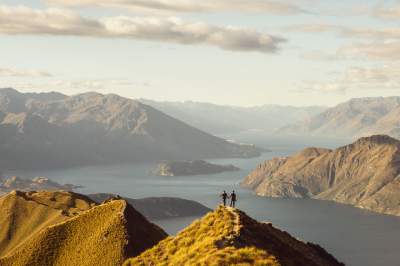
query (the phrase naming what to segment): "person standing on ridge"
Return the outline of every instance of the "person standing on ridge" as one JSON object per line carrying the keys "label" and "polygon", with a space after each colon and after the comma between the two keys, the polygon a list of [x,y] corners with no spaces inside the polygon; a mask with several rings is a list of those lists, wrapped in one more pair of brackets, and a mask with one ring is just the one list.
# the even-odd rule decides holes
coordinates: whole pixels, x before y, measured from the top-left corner
{"label": "person standing on ridge", "polygon": [[235,208],[235,204],[237,200],[237,196],[234,190],[233,190],[230,196],[231,201],[230,203],[230,207],[231,207]]}
{"label": "person standing on ridge", "polygon": [[219,196],[221,197],[223,201],[223,205],[226,206],[226,201],[228,197],[228,195],[225,190],[224,190],[222,194]]}

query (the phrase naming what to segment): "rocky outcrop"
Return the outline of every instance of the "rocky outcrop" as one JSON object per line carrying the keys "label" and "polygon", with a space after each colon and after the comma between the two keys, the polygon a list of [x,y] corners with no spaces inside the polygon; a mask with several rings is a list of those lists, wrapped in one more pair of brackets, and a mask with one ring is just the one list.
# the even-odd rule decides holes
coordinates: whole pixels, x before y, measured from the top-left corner
{"label": "rocky outcrop", "polygon": [[318,245],[302,242],[289,235],[289,234],[274,227],[270,224],[260,223],[252,219],[243,212],[235,209],[221,207],[195,222],[174,237],[170,237],[162,241],[153,248],[132,259],[125,262],[124,266],[143,265],[218,265],[267,265],[276,266],[280,265],[291,266],[305,265],[310,266],[336,266],[343,265]]}
{"label": "rocky outcrop", "polygon": [[[166,219],[170,218],[183,217],[187,217],[202,216],[212,210],[197,202],[189,200],[177,198],[163,197],[157,197],[138,199],[134,199],[123,197],[124,201],[125,200],[148,219],[153,220]],[[103,202],[110,198],[114,197],[114,194],[99,193],[97,194],[92,194],[88,195],[91,199],[97,202]]]}
{"label": "rocky outcrop", "polygon": [[232,165],[221,165],[209,163],[203,160],[195,160],[193,161],[166,161],[158,164],[157,169],[153,172],[160,176],[183,176],[198,175],[202,175],[215,174],[225,172],[238,171],[241,169]]}
{"label": "rocky outcrop", "polygon": [[400,141],[385,135],[377,135],[369,137],[362,138],[351,144],[334,150],[314,148],[309,148],[286,158],[276,158],[261,164],[245,178],[241,185],[254,190],[258,196],[293,198],[312,198],[324,200],[331,200],[382,213],[394,215],[400,215]]}
{"label": "rocky outcrop", "polygon": [[[167,236],[163,230],[148,221],[124,200],[113,200],[98,206],[92,201],[84,196],[65,192],[61,194],[45,192],[48,194],[14,192],[0,199],[1,208],[0,229],[4,235],[1,244],[3,251],[0,255],[0,265],[28,265],[32,266],[53,265],[121,265],[123,261],[130,257],[135,256],[150,248]],[[16,218],[20,223],[15,223]]]}
{"label": "rocky outcrop", "polygon": [[261,151],[252,145],[245,145],[235,144],[209,134],[188,125],[145,104],[113,94],[104,95],[94,92],[70,96],[55,93],[45,94],[24,94],[11,89],[1,89],[0,94],[0,148],[2,152],[0,156],[0,167],[7,169],[65,167],[90,164],[187,159],[227,157],[250,157],[259,156]]}

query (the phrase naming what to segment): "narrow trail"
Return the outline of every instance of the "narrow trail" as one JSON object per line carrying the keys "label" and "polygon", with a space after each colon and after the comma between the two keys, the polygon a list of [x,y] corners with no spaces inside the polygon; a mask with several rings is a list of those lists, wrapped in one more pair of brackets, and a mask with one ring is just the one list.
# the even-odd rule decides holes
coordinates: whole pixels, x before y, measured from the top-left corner
{"label": "narrow trail", "polygon": [[237,214],[236,209],[231,207],[227,207],[227,209],[234,217],[234,230],[233,228],[234,235],[239,235],[240,233],[240,217],[238,213]]}

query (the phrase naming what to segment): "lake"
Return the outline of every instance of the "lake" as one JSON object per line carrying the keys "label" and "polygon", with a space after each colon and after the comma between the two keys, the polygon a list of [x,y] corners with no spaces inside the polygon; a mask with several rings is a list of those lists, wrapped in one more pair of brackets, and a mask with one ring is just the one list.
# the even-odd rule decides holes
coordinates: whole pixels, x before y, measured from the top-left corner
{"label": "lake", "polygon": [[[10,175],[14,174],[23,177],[45,176],[61,183],[69,183],[85,186],[77,192],[86,193],[93,193],[102,192],[113,193],[133,198],[160,196],[179,197],[198,201],[211,208],[217,206],[219,202],[218,196],[222,190],[237,190],[239,199],[237,207],[259,221],[270,221],[277,227],[288,232],[294,236],[305,241],[317,243],[347,265],[362,266],[391,265],[400,266],[400,217],[382,215],[344,205],[328,202],[312,200],[289,200],[261,198],[256,196],[250,191],[240,188],[238,184],[258,163],[276,156],[286,156],[306,146],[314,146],[335,147],[347,143],[343,140],[298,139],[270,138],[266,140],[249,133],[230,137],[239,141],[256,143],[257,145],[272,148],[273,152],[263,154],[262,157],[247,159],[213,159],[208,161],[224,164],[234,164],[242,169],[237,172],[231,172],[214,175],[174,177],[159,177],[150,173],[156,164],[132,164],[84,167],[59,170],[37,171],[13,171],[5,174]],[[169,233],[174,234],[192,222],[196,217],[174,219],[155,221]]]}

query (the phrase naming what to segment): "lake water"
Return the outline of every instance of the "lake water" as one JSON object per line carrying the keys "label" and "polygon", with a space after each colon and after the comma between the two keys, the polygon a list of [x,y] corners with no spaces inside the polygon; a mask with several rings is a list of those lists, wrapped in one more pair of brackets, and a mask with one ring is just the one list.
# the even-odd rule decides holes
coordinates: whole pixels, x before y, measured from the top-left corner
{"label": "lake water", "polygon": [[[134,198],[157,196],[181,197],[198,201],[211,208],[217,206],[219,200],[218,196],[222,190],[237,190],[239,199],[238,207],[257,220],[271,222],[277,227],[287,231],[299,239],[319,244],[341,261],[348,265],[361,266],[368,266],[387,265],[400,266],[400,217],[381,215],[344,205],[328,202],[309,200],[286,200],[261,198],[253,195],[251,191],[240,188],[238,184],[261,161],[277,156],[286,156],[306,146],[315,146],[334,147],[345,143],[344,141],[302,140],[270,139],[260,138],[249,134],[240,136],[231,136],[237,140],[255,143],[259,145],[272,148],[273,152],[263,154],[261,158],[243,159],[214,159],[208,161],[225,164],[231,163],[241,168],[239,172],[224,173],[215,175],[175,177],[160,177],[150,174],[155,164],[133,164],[85,167],[60,170],[38,171],[14,171],[5,174],[14,174],[24,177],[45,176],[61,183],[70,183],[85,186],[77,192],[88,193],[107,192]],[[196,217],[184,218],[155,221],[169,233],[174,234],[192,222]]]}

